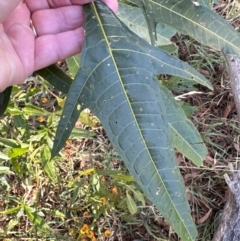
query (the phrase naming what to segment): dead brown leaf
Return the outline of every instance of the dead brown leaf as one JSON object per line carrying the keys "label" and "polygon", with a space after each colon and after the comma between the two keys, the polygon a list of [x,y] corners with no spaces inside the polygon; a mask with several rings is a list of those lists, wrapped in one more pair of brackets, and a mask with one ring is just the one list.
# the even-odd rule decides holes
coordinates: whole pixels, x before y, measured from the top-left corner
{"label": "dead brown leaf", "polygon": [[235,103],[236,102],[232,101],[229,103],[228,104],[224,110],[223,113],[223,117],[226,118],[227,118],[229,114],[235,105]]}

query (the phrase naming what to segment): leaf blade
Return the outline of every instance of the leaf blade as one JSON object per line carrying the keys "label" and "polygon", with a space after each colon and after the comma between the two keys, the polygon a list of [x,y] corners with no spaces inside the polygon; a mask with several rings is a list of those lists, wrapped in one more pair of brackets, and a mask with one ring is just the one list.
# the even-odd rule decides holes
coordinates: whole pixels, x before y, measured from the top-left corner
{"label": "leaf blade", "polygon": [[164,0],[127,0],[141,7],[146,4],[150,10],[147,14],[153,15],[156,22],[162,23],[166,23],[178,29],[182,33],[191,36],[200,42],[213,48],[219,51],[223,50],[227,54],[240,54],[240,48],[239,44],[240,40],[240,34],[229,24],[225,20],[208,8],[203,6],[197,6],[190,0],[183,0],[179,1],[171,0],[166,1]]}
{"label": "leaf blade", "polygon": [[188,79],[193,79],[211,88],[210,84],[198,73],[188,65],[155,48],[131,32],[100,2],[98,1],[85,7],[86,21],[85,27],[86,35],[81,58],[81,69],[74,80],[68,95],[63,113],[58,129],[52,155],[57,154],[74,126],[82,108],[90,108],[99,118],[111,141],[123,159],[130,172],[150,199],[170,222],[178,234],[184,239],[193,240],[196,236],[196,230],[190,216],[190,212],[185,193],[185,189],[181,175],[178,169],[171,141],[171,135],[166,116],[166,110],[155,75],[161,73],[178,75]]}
{"label": "leaf blade", "polygon": [[167,109],[168,122],[172,131],[173,141],[175,148],[194,163],[197,167],[198,166],[202,165],[202,160],[207,154],[207,149],[203,142],[201,137],[197,130],[191,121],[187,119],[186,115],[180,106],[176,102],[173,96],[169,90],[163,86],[160,86],[161,92],[163,96]]}
{"label": "leaf blade", "polygon": [[[151,41],[149,36],[147,23],[141,10],[138,8],[127,5],[128,4],[119,3],[119,8],[117,13],[117,17],[124,23],[129,27],[129,29],[145,40],[150,43]],[[176,34],[176,32],[175,28],[173,28],[165,24],[161,24],[163,23],[157,25],[156,29],[156,33],[157,41],[156,45],[160,46],[161,45],[168,45],[173,43],[169,39]]]}
{"label": "leaf blade", "polygon": [[132,215],[136,214],[137,212],[137,206],[133,198],[127,193],[126,194],[126,200],[128,209]]}

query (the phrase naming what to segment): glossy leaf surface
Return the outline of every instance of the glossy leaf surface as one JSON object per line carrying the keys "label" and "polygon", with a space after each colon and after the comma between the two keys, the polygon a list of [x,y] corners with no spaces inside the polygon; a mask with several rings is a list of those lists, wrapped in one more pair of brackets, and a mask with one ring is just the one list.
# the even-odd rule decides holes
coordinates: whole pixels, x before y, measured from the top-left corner
{"label": "glossy leaf surface", "polygon": [[146,15],[154,16],[154,20],[158,23],[166,23],[172,26],[177,29],[182,33],[191,36],[200,42],[213,48],[220,51],[222,50],[228,54],[240,54],[240,34],[229,24],[221,17],[210,9],[206,7],[202,6],[197,6],[190,0],[127,0],[130,2],[134,3],[148,11]]}
{"label": "glossy leaf surface", "polygon": [[212,88],[208,81],[190,66],[150,45],[133,33],[123,24],[116,17],[103,3],[97,1],[85,7],[86,22],[85,27],[86,35],[81,58],[81,67],[70,89],[61,120],[59,124],[53,149],[52,156],[56,155],[64,144],[76,122],[82,109],[90,108],[100,120],[109,138],[124,161],[130,172],[144,191],[146,195],[168,219],[175,230],[184,240],[193,240],[196,236],[196,230],[192,221],[185,193],[185,188],[177,165],[171,140],[171,133],[168,123],[165,104],[160,92],[158,82],[155,77],[158,74],[167,74],[180,76],[187,79],[191,79],[210,88]]}

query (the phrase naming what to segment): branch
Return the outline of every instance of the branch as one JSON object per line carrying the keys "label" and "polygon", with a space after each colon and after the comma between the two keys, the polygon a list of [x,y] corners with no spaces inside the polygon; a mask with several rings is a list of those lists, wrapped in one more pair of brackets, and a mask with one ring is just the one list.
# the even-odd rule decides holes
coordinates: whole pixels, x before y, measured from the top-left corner
{"label": "branch", "polygon": [[240,127],[240,56],[235,55],[231,55],[227,54],[225,57],[226,61],[227,61],[230,78],[230,82],[232,90],[234,97],[236,107],[238,116],[238,124]]}

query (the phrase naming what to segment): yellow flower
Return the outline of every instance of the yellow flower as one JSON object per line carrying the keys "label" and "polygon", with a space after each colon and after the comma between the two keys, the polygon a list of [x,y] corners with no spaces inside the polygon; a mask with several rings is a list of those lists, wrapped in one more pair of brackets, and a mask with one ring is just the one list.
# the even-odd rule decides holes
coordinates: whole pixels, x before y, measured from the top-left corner
{"label": "yellow flower", "polygon": [[101,197],[100,200],[102,204],[105,204],[107,201],[108,200],[104,197]]}
{"label": "yellow flower", "polygon": [[70,140],[66,140],[65,144],[68,145],[70,145],[70,143],[71,145]]}
{"label": "yellow flower", "polygon": [[90,174],[94,173],[95,169],[93,168],[91,168],[84,171],[85,176],[86,175],[92,175]]}
{"label": "yellow flower", "polygon": [[117,187],[113,187],[111,191],[113,192],[111,193],[118,194],[118,190]]}
{"label": "yellow flower", "polygon": [[74,217],[73,220],[74,222],[78,222],[79,221],[79,217]]}
{"label": "yellow flower", "polygon": [[75,236],[76,234],[76,229],[70,229],[69,232],[70,237],[71,236]]}
{"label": "yellow flower", "polygon": [[89,229],[88,225],[86,224],[84,224],[80,230],[81,235],[82,234],[84,234],[88,233]]}
{"label": "yellow flower", "polygon": [[47,104],[49,102],[48,98],[44,97],[41,99],[41,101],[43,104]]}
{"label": "yellow flower", "polygon": [[105,182],[106,180],[104,176],[101,176],[100,180],[101,182]]}
{"label": "yellow flower", "polygon": [[90,230],[89,230],[87,234],[88,237],[92,239],[93,238],[95,237],[94,232]]}
{"label": "yellow flower", "polygon": [[87,217],[91,215],[88,213],[90,212],[86,211],[83,213],[83,217]]}
{"label": "yellow flower", "polygon": [[106,231],[105,229],[104,236],[106,237],[110,237],[111,233],[111,232],[108,228]]}
{"label": "yellow flower", "polygon": [[45,121],[45,117],[43,116],[39,116],[38,119],[39,122],[41,123]]}

